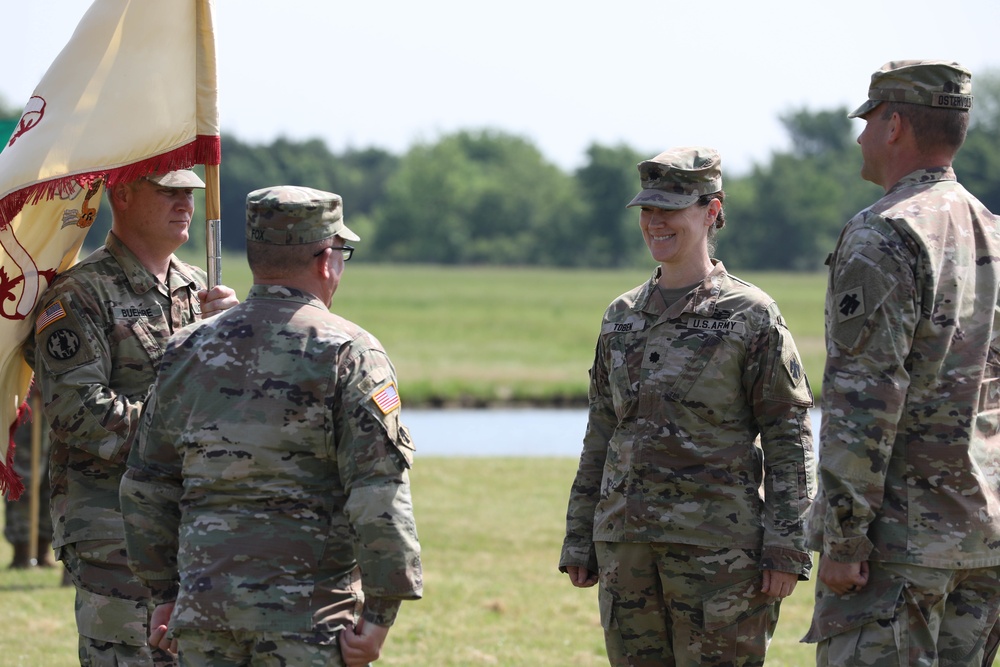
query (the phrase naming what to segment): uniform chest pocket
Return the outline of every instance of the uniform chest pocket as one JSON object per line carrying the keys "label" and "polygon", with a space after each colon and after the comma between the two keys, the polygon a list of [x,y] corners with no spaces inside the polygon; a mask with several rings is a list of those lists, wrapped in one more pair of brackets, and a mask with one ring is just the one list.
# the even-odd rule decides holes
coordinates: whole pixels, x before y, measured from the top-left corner
{"label": "uniform chest pocket", "polygon": [[119,361],[116,366],[122,363],[139,363],[144,362],[144,356],[153,367],[157,368],[163,353],[163,348],[153,329],[145,318],[132,321],[116,322],[111,332],[110,343],[114,349],[113,353]]}
{"label": "uniform chest pocket", "polygon": [[738,339],[733,340],[733,334],[716,332],[693,332],[671,341],[665,349],[648,349],[644,359],[644,372],[653,388],[662,386],[661,395],[668,400],[677,402],[709,421],[716,424],[726,420],[728,415],[739,408],[742,402],[741,367],[742,345],[737,345]]}
{"label": "uniform chest pocket", "polygon": [[634,408],[637,395],[639,374],[634,370],[639,366],[642,349],[639,342],[634,334],[612,335],[607,342],[607,348],[609,352],[608,365],[608,382],[611,392],[617,417],[621,419]]}

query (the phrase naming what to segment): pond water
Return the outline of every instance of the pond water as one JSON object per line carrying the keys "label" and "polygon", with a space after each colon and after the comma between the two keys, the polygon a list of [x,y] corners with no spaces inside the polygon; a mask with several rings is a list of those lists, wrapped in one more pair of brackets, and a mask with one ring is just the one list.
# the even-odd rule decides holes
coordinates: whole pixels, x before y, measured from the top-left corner
{"label": "pond water", "polygon": [[[409,428],[417,448],[417,456],[498,456],[579,457],[588,413],[582,409],[525,409],[452,409],[433,410],[407,409],[402,413],[403,421]],[[815,438],[819,434],[820,412],[815,409],[810,411]]]}

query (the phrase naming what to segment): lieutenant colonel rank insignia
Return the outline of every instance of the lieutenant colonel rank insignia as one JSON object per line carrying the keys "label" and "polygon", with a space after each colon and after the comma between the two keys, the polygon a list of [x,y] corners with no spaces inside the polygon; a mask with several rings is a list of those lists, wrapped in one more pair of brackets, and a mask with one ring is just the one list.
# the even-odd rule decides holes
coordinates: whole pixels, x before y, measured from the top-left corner
{"label": "lieutenant colonel rank insignia", "polygon": [[374,394],[373,400],[383,414],[387,414],[400,407],[401,404],[399,396],[394,383],[390,383]]}

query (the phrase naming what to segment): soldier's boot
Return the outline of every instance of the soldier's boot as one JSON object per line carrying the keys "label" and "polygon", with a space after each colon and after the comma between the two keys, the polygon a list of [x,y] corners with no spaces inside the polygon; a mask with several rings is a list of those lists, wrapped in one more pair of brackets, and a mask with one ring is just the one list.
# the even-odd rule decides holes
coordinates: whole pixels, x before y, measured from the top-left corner
{"label": "soldier's boot", "polygon": [[46,539],[39,539],[37,545],[37,560],[36,565],[39,567],[44,567],[49,568],[55,566],[54,553],[51,546],[51,542]]}
{"label": "soldier's boot", "polygon": [[26,541],[12,544],[14,552],[13,559],[9,567],[11,569],[20,569],[29,568],[31,565],[29,544]]}

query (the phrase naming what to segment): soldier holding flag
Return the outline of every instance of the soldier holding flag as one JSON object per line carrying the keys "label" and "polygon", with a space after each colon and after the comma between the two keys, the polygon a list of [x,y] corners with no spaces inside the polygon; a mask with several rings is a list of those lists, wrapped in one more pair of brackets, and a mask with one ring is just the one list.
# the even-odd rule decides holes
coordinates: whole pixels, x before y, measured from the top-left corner
{"label": "soldier holding flag", "polygon": [[54,545],[77,589],[76,611],[82,665],[173,664],[168,653],[146,646],[149,590],[134,577],[126,561],[118,488],[137,429],[143,402],[154,377],[168,337],[177,329],[238,303],[234,291],[221,285],[207,291],[205,272],[179,261],[172,253],[186,241],[194,208],[193,191],[205,185],[193,171],[179,170],[115,185],[107,191],[114,221],[104,247],[57,277],[40,302],[33,340],[33,366],[43,395],[52,438],[50,457]]}
{"label": "soldier holding flag", "polygon": [[[94,0],[70,40],[37,85],[0,159],[0,338],[28,343],[23,360],[18,344],[0,349],[0,422],[11,425],[25,396],[33,362],[51,430],[53,544],[76,585],[81,665],[169,665],[174,660],[164,651],[153,657],[146,643],[150,593],[133,578],[125,560],[124,537],[117,490],[145,396],[155,376],[166,338],[175,330],[238,302],[231,288],[211,287],[204,272],[178,260],[173,254],[188,238],[194,207],[193,190],[207,186],[189,168],[203,163],[209,192],[205,199],[214,220],[220,147],[212,0],[180,0],[164,3]],[[112,208],[113,226],[104,246],[72,269],[104,190]],[[21,485],[8,467],[10,450],[1,443],[0,489],[18,493]]]}

